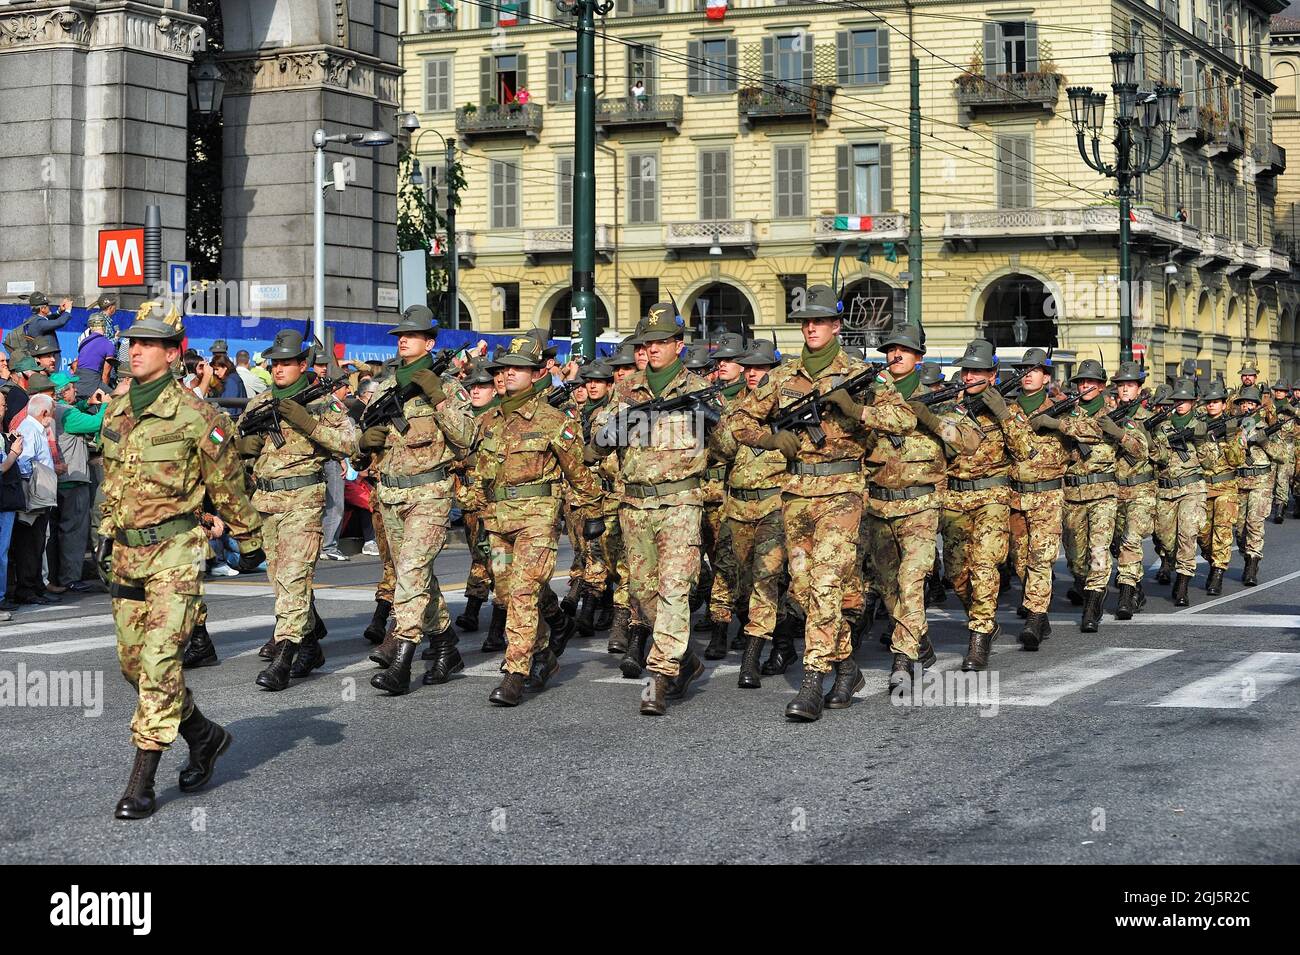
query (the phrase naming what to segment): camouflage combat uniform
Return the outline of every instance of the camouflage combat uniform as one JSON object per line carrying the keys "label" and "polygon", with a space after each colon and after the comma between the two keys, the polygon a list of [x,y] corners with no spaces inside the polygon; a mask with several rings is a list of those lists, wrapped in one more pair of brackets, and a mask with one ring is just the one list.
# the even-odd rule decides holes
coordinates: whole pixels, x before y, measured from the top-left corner
{"label": "camouflage combat uniform", "polygon": [[1266,426],[1264,413],[1258,411],[1251,417],[1242,421],[1241,439],[1245,443],[1243,463],[1237,468],[1238,510],[1235,531],[1241,542],[1242,552],[1247,559],[1262,557],[1266,522],[1273,504],[1273,466],[1267,451],[1268,442],[1262,431]]}
{"label": "camouflage combat uniform", "polygon": [[1033,415],[1055,404],[1050,396],[1038,391],[1041,402],[1033,396],[1020,396],[1013,405],[1013,411],[1029,430],[1029,451],[1025,458],[1014,463],[1011,471],[1010,522],[1012,568],[1023,583],[1023,605],[1029,614],[1047,614],[1051,600],[1053,567],[1060,549],[1063,526],[1063,478],[1070,459],[1069,437],[1052,430],[1037,431],[1030,426]]}
{"label": "camouflage combat uniform", "polygon": [[1151,456],[1158,469],[1157,537],[1174,557],[1176,574],[1189,579],[1195,575],[1197,541],[1205,518],[1206,487],[1198,453],[1194,447],[1186,451],[1180,451],[1171,444],[1171,438],[1181,429],[1168,417],[1150,434]]}
{"label": "camouflage combat uniform", "polygon": [[[1117,584],[1138,587],[1144,575],[1144,540],[1154,534],[1157,489],[1147,433],[1141,422],[1152,416],[1149,411],[1136,405],[1124,418],[1123,427],[1134,436],[1135,441],[1120,448],[1116,461],[1117,509],[1114,534],[1119,540]],[[1140,442],[1141,452],[1136,451]]]}
{"label": "camouflage combat uniform", "polygon": [[[1104,594],[1108,586],[1112,568],[1111,547],[1118,507],[1116,476],[1117,446],[1106,438],[1095,418],[1105,412],[1099,407],[1092,412],[1079,405],[1062,419],[1062,426],[1075,440],[1065,478],[1063,525],[1066,558],[1078,590]],[[1145,442],[1129,428],[1130,433],[1122,442],[1123,448],[1136,457],[1145,453]]]}
{"label": "camouflage combat uniform", "polygon": [[[1230,562],[1238,503],[1238,484],[1237,469],[1245,463],[1245,454],[1237,434],[1218,438],[1211,435],[1206,437],[1197,447],[1206,485],[1206,509],[1199,537],[1201,554],[1210,562],[1212,569],[1226,570]],[[1201,418],[1207,425],[1214,420],[1208,416]]]}
{"label": "camouflage combat uniform", "polygon": [[181,667],[181,646],[195,623],[209,542],[199,520],[205,493],[230,532],[250,547],[258,546],[261,521],[245,493],[244,470],[233,448],[234,428],[228,417],[171,382],[136,420],[128,395],[114,398],[105,412],[101,432],[105,460],[104,515],[98,532],[115,541],[112,556],[112,600],[121,672],[140,695],[131,728],[138,750],[164,750],[175,740],[181,723],[194,707]]}
{"label": "camouflage combat uniform", "polygon": [[[1284,511],[1290,499],[1292,481],[1295,475],[1296,463],[1296,442],[1298,430],[1296,420],[1284,413],[1290,410],[1290,404],[1274,400],[1274,412],[1283,422],[1281,428],[1270,436],[1266,448],[1268,456],[1274,467],[1271,482],[1272,505]],[[1271,426],[1274,421],[1267,421]]]}

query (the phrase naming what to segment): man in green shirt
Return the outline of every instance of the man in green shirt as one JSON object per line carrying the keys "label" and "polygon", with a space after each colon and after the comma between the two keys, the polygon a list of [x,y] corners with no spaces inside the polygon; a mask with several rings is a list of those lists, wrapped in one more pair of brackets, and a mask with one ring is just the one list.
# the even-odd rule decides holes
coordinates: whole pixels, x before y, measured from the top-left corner
{"label": "man in green shirt", "polygon": [[76,392],[78,377],[65,372],[57,372],[51,376],[56,398],[54,413],[57,442],[65,470],[59,477],[57,489],[57,527],[52,524],[47,557],[51,579],[47,589],[56,594],[70,591],[76,593],[92,592],[99,589],[97,585],[83,580],[83,568],[90,531],[92,483],[89,461],[92,445],[97,445],[104,408],[102,392],[97,391],[89,398],[78,402]]}

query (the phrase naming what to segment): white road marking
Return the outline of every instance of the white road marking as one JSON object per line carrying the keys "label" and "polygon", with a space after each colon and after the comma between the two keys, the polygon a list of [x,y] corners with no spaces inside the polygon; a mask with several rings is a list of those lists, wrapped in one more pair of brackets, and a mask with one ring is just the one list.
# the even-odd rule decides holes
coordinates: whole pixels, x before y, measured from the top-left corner
{"label": "white road marking", "polygon": [[[43,635],[61,631],[79,629],[89,629],[113,624],[113,614],[99,614],[85,617],[69,618],[52,621],[0,625],[0,637],[6,638],[34,634]],[[3,652],[58,652],[27,647],[7,647],[0,647]],[[36,647],[58,646],[61,644],[41,644]]]}
{"label": "white road marking", "polygon": [[997,696],[998,705],[1031,706],[1047,706],[1067,695],[1078,692],[1112,677],[1182,652],[1175,650],[1128,648],[1103,648],[1073,660],[1024,674],[1004,681]]}
{"label": "white road marking", "polygon": [[1255,652],[1242,660],[1210,676],[1182,686],[1153,702],[1148,706],[1223,709],[1243,709],[1300,677],[1300,653],[1268,652]]}
{"label": "white road marking", "polygon": [[1237,593],[1217,598],[1195,606],[1175,611],[1171,616],[1182,617],[1195,614],[1201,611],[1207,610],[1237,599],[1255,594],[1278,585],[1292,580],[1300,576],[1299,570],[1251,588],[1247,588]]}

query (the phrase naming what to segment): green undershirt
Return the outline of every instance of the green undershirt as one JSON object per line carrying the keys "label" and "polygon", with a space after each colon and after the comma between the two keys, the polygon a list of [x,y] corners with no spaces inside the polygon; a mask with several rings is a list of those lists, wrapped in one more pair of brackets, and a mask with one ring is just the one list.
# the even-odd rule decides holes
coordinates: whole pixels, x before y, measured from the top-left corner
{"label": "green undershirt", "polygon": [[413,377],[418,371],[432,368],[432,357],[428,353],[409,363],[397,366],[395,373],[399,388],[406,388],[410,383]]}
{"label": "green undershirt", "polygon": [[1194,416],[1194,410],[1184,415],[1172,414],[1170,420],[1178,430],[1184,429],[1190,424]]}
{"label": "green undershirt", "polygon": [[150,407],[155,400],[173,380],[171,374],[164,374],[152,382],[142,383],[137,379],[133,379],[128,393],[133,415],[138,418],[142,413]]}
{"label": "green undershirt", "polygon": [[810,350],[805,344],[801,356],[801,362],[803,367],[811,377],[815,378],[833,362],[840,353],[841,349],[838,339],[833,339],[828,344],[817,350]]}
{"label": "green undershirt", "polygon": [[735,383],[724,388],[721,393],[729,400],[732,399],[741,392],[745,385],[743,378]]}
{"label": "green undershirt", "polygon": [[657,371],[648,365],[645,372],[649,386],[654,396],[658,397],[684,367],[679,357],[662,370]]}
{"label": "green undershirt", "polygon": [[895,379],[894,383],[895,387],[905,400],[910,400],[920,383],[919,373],[914,369],[902,378]]}

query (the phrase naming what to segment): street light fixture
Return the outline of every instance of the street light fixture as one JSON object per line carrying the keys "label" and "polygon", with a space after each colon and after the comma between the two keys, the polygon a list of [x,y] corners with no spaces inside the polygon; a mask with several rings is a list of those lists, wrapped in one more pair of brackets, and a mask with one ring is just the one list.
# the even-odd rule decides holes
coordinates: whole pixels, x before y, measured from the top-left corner
{"label": "street light fixture", "polygon": [[324,190],[331,185],[338,185],[325,180],[325,149],[331,143],[342,143],[370,147],[380,147],[392,144],[394,140],[392,135],[384,131],[371,130],[363,133],[359,132],[329,134],[323,129],[318,129],[313,132],[312,143],[315,149],[314,189],[314,271],[313,333],[321,343],[325,342],[325,218]]}
{"label": "street light fixture", "polygon": [[190,71],[189,82],[189,100],[191,108],[205,117],[211,117],[220,110],[225,84],[223,74],[213,61],[209,59],[196,64]]}
{"label": "street light fixture", "polygon": [[[456,194],[452,186],[453,179],[447,178],[446,210],[444,215],[447,228],[447,281],[444,293],[445,327],[454,329],[459,327],[458,270],[457,240],[455,218]],[[445,166],[449,174],[456,161],[455,150],[455,138],[444,137],[436,128],[421,129],[410,146],[413,165],[409,181],[415,186],[423,186],[424,180],[417,154],[419,141],[428,133],[437,136],[444,145],[445,155]],[[397,114],[401,127],[409,132],[421,127],[417,115],[409,112]]]}

